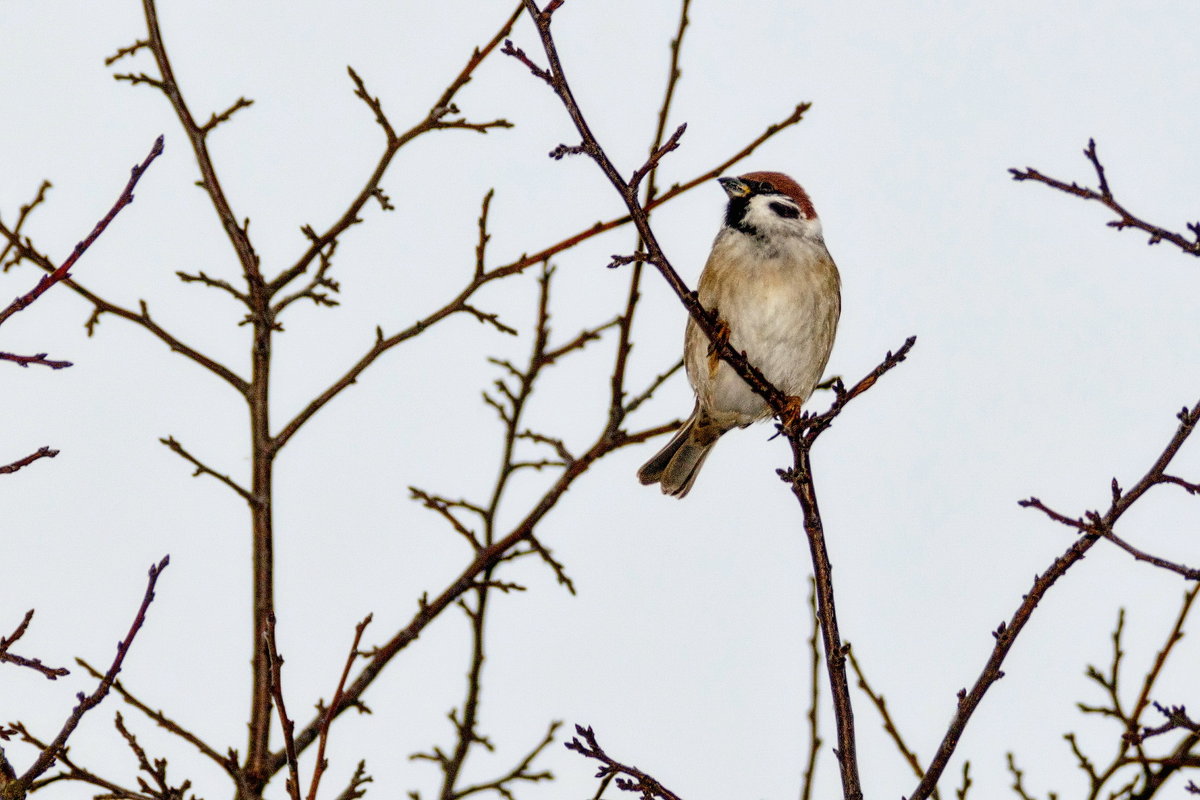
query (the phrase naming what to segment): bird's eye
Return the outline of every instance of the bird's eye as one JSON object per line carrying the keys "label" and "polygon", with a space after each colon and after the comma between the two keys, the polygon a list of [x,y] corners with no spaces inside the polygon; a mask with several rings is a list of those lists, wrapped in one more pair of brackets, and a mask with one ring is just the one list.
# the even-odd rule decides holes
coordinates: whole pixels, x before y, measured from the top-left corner
{"label": "bird's eye", "polygon": [[762,181],[758,183],[758,191],[761,193],[774,193],[776,190],[774,186],[770,182],[766,181]]}
{"label": "bird's eye", "polygon": [[771,202],[769,208],[775,213],[781,217],[789,219],[795,219],[799,217],[800,213],[799,209],[793,206],[784,203],[776,202]]}

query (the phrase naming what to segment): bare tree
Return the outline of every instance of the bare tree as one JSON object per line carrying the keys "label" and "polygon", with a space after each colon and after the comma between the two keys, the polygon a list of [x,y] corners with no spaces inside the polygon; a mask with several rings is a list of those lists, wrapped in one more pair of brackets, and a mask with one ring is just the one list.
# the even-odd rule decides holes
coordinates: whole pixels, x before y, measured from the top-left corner
{"label": "bare tree", "polygon": [[[103,701],[116,679],[134,639],[144,623],[159,575],[169,562],[169,557],[165,557],[150,569],[148,585],[139,608],[125,638],[118,643],[116,655],[106,672],[97,676],[100,682],[91,694],[78,694],[78,702],[53,739],[47,743],[36,739],[19,722],[7,727],[0,725],[0,740],[8,741],[15,736],[36,747],[36,756],[27,768],[19,774],[0,746],[0,797],[21,798],[58,761],[66,762],[66,745],[85,714]],[[29,291],[19,296],[0,312],[0,326],[31,305],[54,285],[68,279],[71,269],[121,211],[134,200],[133,192],[141,177],[163,150],[163,137],[159,136],[145,160],[133,167],[129,180],[115,203],[64,261],[56,266],[46,261],[47,271]],[[30,608],[10,635],[0,638],[0,663],[29,668],[52,680],[69,675],[68,668],[47,666],[40,659],[12,653],[11,647],[25,635],[36,611]],[[43,182],[34,200],[22,207],[12,230],[0,224],[8,243],[0,253],[0,262],[5,268],[19,262],[19,256],[9,254],[26,247],[29,239],[21,240],[21,227],[33,209],[44,201],[50,182]],[[0,361],[8,361],[25,368],[33,364],[56,370],[72,366],[71,362],[49,359],[45,352],[29,356],[0,351]],[[42,458],[52,458],[60,452],[45,446],[27,456],[0,468],[0,474],[10,474]]]}
{"label": "bare tree", "polygon": [[[24,209],[15,228],[0,223],[12,266],[31,265],[60,281],[92,306],[86,329],[92,336],[105,315],[120,318],[160,341],[233,392],[243,403],[249,424],[250,469],[242,476],[211,462],[201,450],[170,435],[161,443],[187,463],[195,476],[216,480],[246,505],[253,561],[250,696],[245,749],[223,751],[110,675],[80,662],[140,713],[221,769],[239,800],[258,800],[279,774],[290,797],[314,800],[325,786],[326,745],[337,720],[348,710],[365,710],[363,694],[395,658],[447,609],[459,608],[468,618],[471,645],[463,702],[450,713],[452,743],[413,756],[441,770],[440,799],[451,800],[489,792],[508,797],[522,785],[552,777],[534,763],[555,738],[555,721],[515,764],[489,780],[467,783],[462,767],[474,752],[493,747],[479,725],[488,614],[497,596],[526,588],[504,577],[504,567],[515,560],[540,559],[565,589],[575,591],[567,570],[538,535],[539,526],[578,479],[608,454],[679,428],[679,421],[640,423],[634,415],[682,365],[662,364],[653,380],[632,384],[628,371],[643,263],[659,264],[657,245],[645,223],[648,212],[725,173],[766,141],[801,121],[807,105],[799,105],[728,156],[686,181],[661,189],[656,182],[656,162],[679,141],[666,135],[689,4],[683,3],[649,161],[640,171],[632,191],[644,193],[631,214],[605,220],[498,265],[489,253],[491,190],[481,198],[473,263],[455,296],[398,330],[375,329],[372,343],[314,396],[290,401],[301,410],[282,422],[272,419],[274,345],[284,319],[298,302],[335,307],[340,286],[333,269],[340,245],[372,205],[385,212],[395,208],[381,185],[399,151],[422,136],[447,131],[486,134],[512,127],[506,119],[476,120],[460,109],[460,93],[508,36],[526,9],[518,5],[500,21],[494,36],[474,49],[414,125],[404,129],[354,68],[347,69],[352,89],[383,134],[375,164],[342,212],[322,226],[301,225],[304,241],[292,259],[282,264],[263,263],[246,219],[221,181],[221,169],[209,146],[211,135],[254,101],[240,96],[222,111],[196,112],[175,74],[155,0],[143,0],[146,34],[111,55],[109,66],[141,58],[147,67],[114,75],[117,80],[160,93],[174,113],[196,162],[199,180],[228,243],[231,268],[224,273],[178,271],[180,281],[226,295],[242,311],[248,373],[176,334],[140,300],[135,308],[112,301],[62,271],[19,228],[44,193]],[[274,491],[276,459],[299,432],[386,354],[461,314],[479,321],[488,332],[527,339],[527,358],[491,360],[498,373],[483,398],[499,420],[500,464],[491,492],[481,500],[410,486],[411,498],[428,509],[468,548],[458,575],[440,590],[420,596],[411,620],[364,647],[369,616],[357,627],[336,688],[307,719],[290,715],[284,661],[276,642]],[[604,232],[632,225],[652,255],[617,261],[634,264],[624,303],[559,336],[551,329],[555,258]],[[531,417],[530,401],[550,369],[606,339],[612,340],[611,372],[602,384],[608,399],[604,415],[592,421],[593,439],[581,448]],[[113,722],[138,767],[137,788],[106,769],[76,762],[58,748],[59,772],[21,784],[32,791],[65,780],[91,785],[108,797],[165,799],[185,796],[193,786],[188,778],[168,778],[166,759],[153,756],[120,714]],[[520,327],[477,305],[481,288],[537,270],[532,324]],[[545,475],[541,496],[520,507],[509,496],[513,477],[528,471]],[[360,797],[371,779],[361,761],[337,797]],[[300,774],[299,758],[312,747],[317,766],[307,778]],[[46,750],[42,739],[18,723],[23,741]]]}
{"label": "bare tree", "polygon": [[[853,711],[846,667],[849,645],[844,645],[837,624],[831,571],[817,499],[810,455],[811,446],[850,400],[873,386],[879,377],[902,362],[916,340],[911,337],[850,390],[834,381],[835,400],[827,412],[798,412],[798,404],[771,385],[721,331],[722,321],[702,306],[675,271],[655,239],[637,192],[641,179],[669,152],[678,147],[686,126],[682,127],[626,180],[596,138],[568,82],[552,31],[553,16],[563,5],[562,0],[553,0],[540,9],[534,0],[525,0],[525,7],[537,29],[548,66],[541,67],[521,49],[508,42],[505,52],[521,61],[558,96],[582,140],[580,145],[561,145],[556,154],[585,155],[593,160],[623,199],[636,223],[646,251],[615,259],[617,263],[641,259],[656,267],[709,339],[712,350],[735,369],[775,412],[781,433],[791,442],[794,464],[779,473],[801,503],[816,585],[816,608],[833,705],[839,769],[844,800],[862,799]],[[886,730],[919,779],[907,800],[921,800],[933,796],[963,733],[984,696],[1002,676],[1005,659],[1042,598],[1099,541],[1108,540],[1137,559],[1192,580],[1200,580],[1200,571],[1142,550],[1113,532],[1121,517],[1155,485],[1174,485],[1196,495],[1200,485],[1166,472],[1180,448],[1200,421],[1199,402],[1178,412],[1179,426],[1147,473],[1128,490],[1112,479],[1110,507],[1071,518],[1051,509],[1035,497],[1020,502],[1075,530],[1079,537],[1037,577],[1010,618],[993,631],[995,645],[972,688],[958,691],[956,711],[933,758],[924,767],[903,739],[887,711],[883,697],[872,692],[856,663],[860,686],[880,711]],[[1168,721],[1156,728],[1142,728],[1141,715],[1147,700],[1139,700],[1130,716],[1122,711],[1117,689],[1119,626],[1113,670],[1107,679],[1093,669],[1088,673],[1111,693],[1113,708],[1084,708],[1124,722],[1126,741],[1112,765],[1100,775],[1071,739],[1076,756],[1092,782],[1091,797],[1097,797],[1112,775],[1128,764],[1140,765],[1143,774],[1110,796],[1150,797],[1178,769],[1189,764],[1200,730],[1181,706],[1159,709]],[[1141,220],[1113,197],[1092,141],[1085,152],[1097,171],[1098,191],[1051,179],[1032,169],[1011,171],[1015,180],[1037,180],[1069,194],[1101,202],[1119,216],[1108,225],[1118,229],[1133,228],[1149,234],[1149,243],[1171,242],[1189,255],[1200,255],[1200,225],[1189,223],[1190,237]],[[644,798],[675,798],[652,777],[611,760],[597,742],[593,730],[583,727],[569,747],[604,764],[598,775],[605,784],[619,774],[631,775],[618,788],[641,792]],[[1137,747],[1146,737],[1181,730],[1185,737],[1165,759],[1152,759]],[[1167,657],[1191,602],[1189,598],[1160,660]],[[965,796],[971,784],[966,766],[958,796]],[[1012,766],[1017,792],[1027,800],[1016,766]],[[801,795],[811,793],[812,768],[810,764]],[[1145,678],[1143,694],[1148,695],[1158,668]],[[815,725],[811,735],[815,752],[817,736]]]}
{"label": "bare tree", "polygon": [[[122,306],[74,279],[20,229],[45,198],[45,183],[11,226],[0,222],[5,265],[40,268],[43,282],[61,282],[90,305],[89,336],[106,314],[122,319],[164,344],[234,394],[246,412],[249,465],[243,474],[215,463],[199,448],[167,435],[160,441],[198,476],[219,482],[245,507],[252,560],[247,738],[243,750],[216,746],[115,678],[166,560],[156,567],[135,623],[108,671],[80,663],[101,682],[54,738],[42,737],[18,722],[6,730],[37,750],[32,767],[19,777],[5,758],[3,795],[10,798],[60,782],[81,782],[112,798],[183,798],[193,789],[187,768],[153,755],[120,713],[113,725],[136,763],[136,787],[106,766],[78,763],[64,748],[80,717],[112,688],[132,708],[221,770],[238,800],[260,800],[277,781],[292,800],[329,795],[327,745],[345,711],[365,711],[364,694],[403,651],[451,607],[465,614],[469,642],[463,698],[449,714],[449,740],[412,756],[439,771],[438,798],[451,800],[490,793],[511,799],[525,787],[553,777],[538,761],[556,737],[560,723],[546,720],[545,730],[512,765],[483,780],[469,781],[464,765],[494,744],[481,725],[489,616],[502,596],[526,590],[506,569],[517,560],[539,561],[568,592],[575,589],[568,569],[543,538],[543,524],[576,481],[607,455],[677,429],[679,421],[644,420],[638,411],[680,368],[679,362],[658,365],[649,381],[632,381],[629,367],[643,281],[657,272],[710,340],[713,352],[730,364],[773,409],[792,458],[778,473],[800,506],[813,577],[808,743],[801,752],[801,797],[812,797],[821,752],[822,683],[829,685],[838,772],[845,800],[862,798],[851,672],[916,781],[908,799],[935,798],[964,732],[1043,597],[1102,539],[1167,572],[1194,581],[1200,573],[1178,560],[1151,553],[1115,533],[1122,516],[1159,484],[1197,494],[1200,486],[1170,471],[1174,457],[1200,421],[1200,403],[1180,411],[1176,429],[1141,479],[1124,489],[1113,479],[1107,508],[1069,517],[1034,498],[1022,502],[1069,529],[1071,544],[1040,573],[993,634],[994,644],[973,685],[959,691],[942,739],[928,761],[909,746],[882,693],[887,679],[871,683],[838,626],[832,574],[811,454],[814,444],[848,405],[903,362],[917,341],[910,336],[848,388],[840,378],[827,382],[833,397],[824,411],[803,410],[730,345],[718,315],[705,309],[672,265],[651,224],[652,211],[729,170],[769,139],[799,123],[809,106],[802,103],[727,158],[666,189],[657,182],[660,164],[685,143],[686,125],[673,125],[672,110],[691,3],[682,0],[654,132],[641,163],[619,166],[588,123],[597,113],[580,105],[567,76],[552,26],[564,0],[521,0],[407,128],[354,68],[347,69],[351,88],[382,133],[374,164],[340,212],[321,225],[303,224],[297,251],[278,264],[264,258],[208,144],[213,133],[255,102],[241,95],[222,110],[197,112],[175,73],[155,0],[142,0],[146,34],[113,54],[108,64],[142,63],[114,78],[161,94],[192,150],[202,187],[229,248],[225,270],[176,273],[184,283],[215,290],[236,304],[244,330],[245,367],[216,358],[151,314],[148,302]],[[418,598],[413,616],[366,644],[371,615],[357,623],[331,694],[304,717],[293,713],[305,704],[289,692],[276,629],[294,623],[276,612],[275,513],[278,456],[306,425],[387,354],[457,317],[475,319],[486,336],[521,336],[527,356],[491,359],[498,376],[484,390],[483,401],[497,418],[497,476],[483,498],[410,485],[409,494],[467,548],[453,579]],[[492,135],[512,126],[506,118],[477,119],[462,109],[464,89],[497,51],[520,63],[557,97],[579,138],[551,150],[553,160],[582,155],[598,166],[627,211],[499,264],[489,251],[493,190],[480,199],[473,258],[454,295],[405,326],[375,328],[372,341],[311,396],[288,399],[298,412],[274,420],[276,342],[298,301],[323,309],[339,304],[338,250],[370,210],[395,210],[382,184],[400,151],[419,138],[443,131]],[[1153,689],[1180,636],[1196,593],[1191,590],[1131,706],[1120,682],[1122,618],[1114,635],[1112,667],[1087,673],[1105,693],[1104,704],[1082,708],[1121,724],[1115,757],[1102,767],[1068,739],[1093,796],[1150,798],[1174,775],[1195,765],[1200,728],[1182,704],[1157,702]],[[627,281],[623,302],[555,332],[555,259],[603,233],[630,226],[637,235],[631,251],[611,257],[612,279]],[[609,368],[596,379],[606,400],[582,445],[538,418],[532,401],[555,366],[607,346]],[[599,764],[597,798],[610,787],[664,800],[679,797],[648,772],[608,754],[591,728],[579,725],[566,747]],[[1093,145],[1088,148],[1100,189],[1061,183],[1031,169],[1012,173],[1109,207],[1117,216],[1113,227],[1138,229],[1193,256],[1200,252],[1200,229],[1187,236],[1141,221],[1113,197]],[[481,305],[482,288],[503,282],[530,286],[530,321],[521,324]],[[361,798],[372,779],[361,759],[335,797]],[[54,676],[57,669],[8,653],[30,616],[0,646],[0,657]],[[532,502],[513,491],[514,476],[541,475],[541,486]],[[531,22],[540,54],[513,32],[523,16]],[[0,355],[5,360],[58,368],[47,356]],[[1015,757],[1009,756],[1016,794],[1030,799]],[[954,791],[963,800],[973,785],[967,761]],[[53,452],[38,452],[0,471],[11,471]],[[315,759],[310,774],[300,768],[306,751]]]}

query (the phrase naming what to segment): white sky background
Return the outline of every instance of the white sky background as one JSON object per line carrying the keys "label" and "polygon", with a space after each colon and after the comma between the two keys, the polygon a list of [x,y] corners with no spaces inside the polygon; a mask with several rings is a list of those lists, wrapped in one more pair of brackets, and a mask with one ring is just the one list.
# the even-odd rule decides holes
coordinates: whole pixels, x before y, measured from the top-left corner
{"label": "white sky background", "polygon": [[[1068,515],[1107,505],[1112,475],[1128,487],[1149,467],[1200,390],[1195,261],[1136,233],[1106,230],[1104,209],[1008,177],[1006,168],[1032,165],[1059,178],[1095,183],[1081,149],[1094,135],[1116,195],[1147,219],[1177,230],[1198,212],[1196,6],[1190,3],[729,3],[694,0],[673,123],[689,122],[682,148],[663,162],[663,186],[710,168],[806,99],[814,109],[738,168],[785,170],[811,191],[844,280],[844,316],[829,370],[855,380],[913,333],[920,338],[909,360],[853,404],[821,440],[814,457],[844,632],[922,759],[931,756],[962,688],[979,674],[995,629],[1071,535],[1015,501],[1034,494]],[[808,557],[796,502],[772,472],[788,455],[764,426],[727,436],[684,503],[639,486],[632,473],[656,445],[625,450],[593,467],[538,530],[580,587],[572,598],[535,562],[505,568],[530,591],[494,602],[481,724],[499,748],[468,763],[470,781],[508,769],[555,719],[593,724],[611,755],[638,764],[685,798],[793,798],[806,743]],[[243,477],[249,468],[244,409],[232,390],[135,327],[106,316],[94,339],[84,338],[85,302],[60,287],[4,327],[0,349],[73,360],[70,370],[4,368],[0,463],[50,444],[63,454],[0,481],[4,534],[0,626],[9,629],[31,605],[39,614],[17,651],[65,665],[77,654],[106,665],[141,596],[146,567],[168,552],[173,560],[122,676],[127,685],[219,747],[244,748],[249,650],[248,536],[243,502],[157,443],[169,433],[214,467]],[[460,539],[406,497],[410,483],[450,496],[483,497],[494,477],[499,427],[478,393],[497,374],[485,356],[524,357],[528,346],[461,316],[385,356],[293,440],[277,463],[277,597],[289,708],[300,719],[332,689],[356,619],[375,611],[367,642],[381,642],[411,618],[420,591],[438,592],[466,562]],[[248,332],[226,295],[178,282],[175,271],[239,274],[167,101],[152,89],[113,82],[102,58],[145,34],[137,3],[40,3],[0,2],[0,214],[11,223],[45,177],[56,185],[26,231],[59,260],[105,211],[159,132],[168,144],[129,206],[74,270],[82,283],[129,307],[146,298],[156,321],[245,374]],[[509,2],[355,3],[162,4],[162,29],[186,98],[200,119],[244,95],[256,101],[210,139],[223,184],[273,276],[303,249],[299,225],[327,226],[362,186],[383,140],[344,72],[351,63],[399,127],[414,123],[513,7]],[[392,333],[447,301],[470,275],[480,198],[493,186],[491,258],[498,265],[620,212],[619,199],[588,160],[549,161],[545,152],[574,138],[556,97],[517,63],[496,53],[457,99],[471,120],[512,119],[512,131],[432,133],[400,152],[383,184],[398,210],[384,216],[373,203],[340,245],[334,272],[343,289],[338,309],[294,306],[276,343],[274,411],[277,428],[371,345],[375,324]],[[1101,544],[1048,595],[971,725],[943,787],[949,793],[962,755],[971,758],[977,799],[1008,795],[1003,752],[1016,748],[1030,791],[1077,794],[1084,785],[1061,733],[1080,729],[1090,753],[1105,764],[1119,733],[1077,714],[1075,701],[1103,699],[1082,677],[1086,663],[1107,664],[1116,609],[1126,605],[1129,690],[1170,627],[1184,583]],[[448,612],[388,668],[365,697],[375,716],[344,716],[334,729],[325,792],[339,792],[358,757],[368,758],[369,798],[434,791],[438,770],[407,755],[453,741],[444,712],[461,702],[467,638],[462,615]],[[554,18],[566,69],[590,123],[625,173],[637,166],[652,135],[678,3],[570,1]],[[603,266],[634,243],[625,229],[559,259],[554,328],[562,338],[615,314],[628,278]],[[531,410],[533,426],[583,445],[601,425],[612,341],[551,374]],[[673,264],[694,284],[719,222],[724,194],[713,183],[655,213],[655,227]],[[1196,564],[1198,505],[1162,487],[1129,514],[1122,532],[1151,551]],[[79,670],[58,684],[10,667],[0,682],[0,709],[50,737],[88,682]],[[685,313],[657,276],[648,274],[632,367],[635,386],[679,357]],[[861,769],[868,797],[898,797],[916,784],[857,693]],[[132,780],[134,762],[112,729],[113,698],[71,740],[78,760]],[[182,743],[155,738],[151,724],[128,709],[131,725],[209,800],[229,794],[227,781]],[[519,790],[528,799],[591,796],[594,765],[554,744],[541,761],[559,780]],[[528,331],[535,291],[532,273],[485,290],[479,304]],[[1185,640],[1156,700],[1187,703],[1198,651]],[[632,424],[652,425],[688,412],[691,393],[679,377]],[[831,715],[825,711],[822,791],[837,792]],[[549,478],[527,475],[511,497],[512,519]],[[1200,478],[1200,444],[1190,443],[1172,471]],[[28,267],[0,281],[12,296],[36,279]],[[513,38],[537,59],[536,35],[524,20]],[[154,69],[146,52],[118,71]],[[79,784],[46,795],[87,796]]]}

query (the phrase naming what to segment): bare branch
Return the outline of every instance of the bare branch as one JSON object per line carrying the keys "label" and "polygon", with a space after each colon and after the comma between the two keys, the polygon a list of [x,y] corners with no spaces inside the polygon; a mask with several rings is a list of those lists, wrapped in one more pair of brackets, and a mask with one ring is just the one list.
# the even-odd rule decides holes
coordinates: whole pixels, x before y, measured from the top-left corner
{"label": "bare branch", "polygon": [[160,438],[160,442],[182,458],[195,466],[193,477],[198,477],[202,475],[210,475],[233,490],[253,507],[263,502],[228,476],[217,472],[201,462],[187,451],[173,436]]}
{"label": "bare branch", "polygon": [[134,639],[144,623],[148,609],[155,596],[154,590],[159,576],[169,564],[169,555],[149,569],[149,580],[141,604],[126,636],[117,646],[117,653],[107,672],[91,695],[85,696],[81,693],[78,697],[79,701],[53,741],[43,748],[37,759],[18,779],[21,785],[27,787],[51,767],[63,752],[67,741],[85,714],[104,699],[121,669],[125,658]]}
{"label": "bare branch", "polygon": [[[318,749],[307,800],[316,800],[321,777],[328,766],[325,753],[329,732],[334,716],[332,709],[338,706],[344,694],[345,685],[354,662],[360,654],[359,649],[364,631],[372,620],[373,616],[369,614],[355,626],[355,634],[340,678],[325,716],[318,739]],[[362,766],[360,761],[360,771]]]}
{"label": "bare branch", "polygon": [[58,455],[60,451],[52,449],[48,447],[41,447],[34,453],[7,465],[0,466],[0,474],[11,474],[41,458],[52,458]]}
{"label": "bare branch", "polygon": [[213,278],[202,271],[194,275],[177,270],[176,274],[184,283],[199,283],[206,286],[219,289],[226,292],[245,305],[250,306],[250,300],[248,296],[238,290],[226,281]]}
{"label": "bare branch", "polygon": [[206,135],[219,125],[228,121],[239,110],[253,105],[254,101],[240,96],[231,106],[224,111],[219,113],[214,113],[206,123],[200,127],[201,134]]}
{"label": "bare branch", "polygon": [[1115,213],[1118,218],[1106,224],[1118,230],[1129,228],[1140,230],[1149,235],[1148,244],[1153,245],[1166,241],[1176,246],[1183,252],[1193,256],[1200,256],[1200,223],[1189,223],[1190,237],[1161,227],[1145,221],[1136,216],[1114,197],[1108,184],[1104,169],[1098,157],[1094,139],[1089,139],[1087,148],[1083,151],[1095,170],[1099,184],[1099,190],[1081,186],[1073,182],[1068,184],[1045,175],[1030,167],[1024,170],[1014,169],[1009,170],[1014,180],[1019,181],[1032,180],[1085,200],[1099,202]]}
{"label": "bare branch", "polygon": [[133,45],[119,48],[113,55],[105,58],[104,62],[105,66],[110,66],[117,61],[126,57],[131,56],[141,49],[149,47],[149,41],[145,40],[136,40]]}
{"label": "bare branch", "polygon": [[[181,354],[221,378],[236,389],[241,394],[246,394],[249,383],[227,367],[186,344],[157,324],[151,317],[144,301],[139,303],[140,310],[136,312],[105,300],[71,278],[66,278],[62,283],[92,304],[94,309],[85,326],[90,337],[102,314],[109,313],[141,326],[163,342],[172,350]],[[17,258],[29,260],[45,272],[52,273],[58,269],[47,256],[33,248],[32,243],[22,239],[0,222],[0,233],[14,248]]]}
{"label": "bare branch", "polygon": [[0,663],[9,663],[32,669],[39,672],[49,680],[53,680],[68,675],[70,671],[65,668],[56,668],[47,666],[39,659],[25,657],[9,652],[11,646],[25,634],[36,611],[29,609],[17,627],[8,637],[0,637]]}
{"label": "bare branch", "polygon": [[[275,616],[273,612],[268,615],[268,623],[263,635],[264,641],[263,645],[267,652],[267,658],[270,668],[271,692],[284,736],[284,751],[287,759],[288,775],[286,782],[286,789],[291,800],[301,800],[298,770],[298,760],[294,737],[294,722],[288,717],[282,691],[281,670],[284,661],[276,649],[275,626]],[[329,725],[326,721],[322,726],[326,731]],[[328,711],[325,716],[329,718]]]}
{"label": "bare branch", "polygon": [[494,791],[511,798],[509,784],[522,781],[532,783],[553,779],[553,774],[547,770],[535,772],[530,771],[535,760],[554,740],[554,736],[562,722],[556,721],[550,723],[547,732],[538,744],[534,746],[516,766],[507,773],[490,781],[474,784],[454,792],[451,796],[451,800],[456,800],[487,791]]}
{"label": "bare branch", "polygon": [[[1041,574],[1037,576],[1010,619],[995,635],[995,645],[982,671],[969,692],[965,689],[960,691],[955,715],[923,779],[908,800],[923,800],[930,795],[953,753],[969,719],[990,687],[1004,675],[1000,668],[1008,652],[1040,601],[1064,573],[1082,559],[1101,537],[1094,532],[1085,532]],[[1153,486],[1157,484],[1174,457],[1200,421],[1200,401],[1193,409],[1184,408],[1177,416],[1180,422],[1174,434],[1147,473],[1128,491],[1116,493],[1108,510],[1100,519],[1111,529],[1125,512]]]}
{"label": "bare branch", "polygon": [[[884,729],[904,759],[919,780],[924,777],[924,770],[921,765],[920,760],[912,749],[907,746],[887,707],[885,698],[871,688],[852,650],[847,647],[849,662],[858,680],[858,685],[871,701],[881,717]],[[936,800],[940,795],[935,787],[931,796]]]}
{"label": "bare branch", "polygon": [[346,788],[334,800],[357,800],[364,796],[366,790],[362,788],[366,783],[373,782],[373,778],[365,773],[365,761],[360,760]]}
{"label": "bare branch", "polygon": [[[452,101],[464,85],[470,81],[474,72],[510,31],[521,11],[519,5],[487,44],[474,50],[463,69],[451,82],[423,119],[404,133],[398,134],[384,115],[379,100],[370,96],[361,79],[351,69],[350,74],[356,86],[356,94],[370,106],[386,135],[386,145],[373,171],[363,187],[340,217],[321,234],[311,239],[308,247],[293,265],[271,280],[267,287],[267,296],[273,296],[308,269],[320,252],[331,244],[347,229],[358,221],[362,208],[375,194],[383,177],[396,153],[410,141],[432,130],[449,127],[472,127],[466,123],[456,124],[443,118],[448,114],[458,112]],[[503,119],[482,125],[486,128],[507,126]]]}
{"label": "bare branch", "polygon": [[[160,727],[189,743],[205,756],[219,765],[237,784],[241,784],[242,778],[236,758],[225,757],[213,747],[202,740],[197,735],[166,715],[162,710],[155,710],[128,691],[120,680],[115,680],[111,687],[122,699],[125,703],[140,711]],[[76,658],[76,662],[95,678],[102,679],[104,675],[84,659]]]}
{"label": "bare branch", "polygon": [[7,361],[15,363],[24,368],[26,368],[31,364],[46,366],[54,370],[60,369],[72,366],[72,362],[51,360],[47,359],[48,353],[43,352],[32,356],[23,356],[5,352],[0,352],[0,360]]}
{"label": "bare branch", "polygon": [[197,122],[186,102],[176,80],[159,25],[155,0],[143,0],[143,10],[147,27],[149,46],[162,79],[154,80],[141,75],[141,82],[147,82],[161,90],[170,102],[188,139],[201,174],[201,185],[208,194],[225,232],[238,258],[249,289],[249,295],[257,299],[262,292],[262,279],[259,267],[259,260],[248,235],[248,222],[244,222],[233,210],[221,184],[206,142],[208,133],[224,119],[249,102],[238,104],[202,125]]}
{"label": "bare branch", "polygon": [[1090,521],[1089,530],[1097,532],[1103,537],[1127,552],[1137,560],[1146,562],[1158,567],[1178,574],[1189,580],[1200,580],[1200,570],[1170,561],[1146,552],[1130,544],[1115,534],[1112,530],[1096,512],[1086,512]]}
{"label": "bare branch", "polygon": [[476,552],[480,551],[484,546],[475,532],[463,524],[451,511],[452,503],[444,498],[429,493],[414,486],[409,486],[408,488],[413,499],[420,501],[422,505],[434,511],[448,521],[454,530],[464,537]]}
{"label": "bare branch", "polygon": [[[50,181],[44,180],[40,186],[37,193],[31,202],[20,207],[17,221],[11,229],[14,238],[19,240],[19,236],[26,221],[34,209],[45,201],[47,191],[53,186]],[[6,272],[21,260],[20,253],[14,254],[11,260],[7,260],[14,247],[12,240],[6,242],[0,252],[0,271]],[[0,228],[4,228],[1,223]]]}
{"label": "bare branch", "polygon": [[598,743],[591,727],[576,725],[577,737],[565,744],[566,748],[579,753],[585,757],[599,761],[602,765],[594,777],[601,779],[615,780],[617,787],[625,791],[640,792],[645,800],[656,798],[663,800],[682,800],[679,796],[667,789],[656,779],[635,767],[625,765],[608,756]]}
{"label": "bare branch", "polygon": [[[133,191],[141,177],[153,161],[163,152],[163,137],[159,136],[144,160],[132,169],[130,178],[116,202],[104,217],[98,221],[86,238],[78,243],[70,256],[48,274],[41,277],[36,285],[27,293],[13,300],[11,304],[0,312],[0,324],[32,303],[53,285],[69,277],[69,271],[124,207],[133,202]],[[0,233],[4,234],[11,244],[19,249],[21,245],[17,234],[0,225]]]}

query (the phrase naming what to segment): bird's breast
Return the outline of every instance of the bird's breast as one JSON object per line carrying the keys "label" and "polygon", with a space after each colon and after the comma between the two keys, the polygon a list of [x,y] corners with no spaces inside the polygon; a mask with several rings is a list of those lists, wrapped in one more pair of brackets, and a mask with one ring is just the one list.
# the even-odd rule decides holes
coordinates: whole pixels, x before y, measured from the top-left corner
{"label": "bird's breast", "polygon": [[[806,398],[819,380],[829,356],[840,311],[840,281],[836,267],[822,242],[798,238],[769,248],[760,247],[751,236],[719,237],[699,283],[699,299],[706,308],[715,309],[730,328],[730,343],[759,368],[770,381],[787,394]],[[755,398],[740,396],[750,390],[727,365],[723,364],[701,381],[716,406],[747,407],[759,401]]]}

